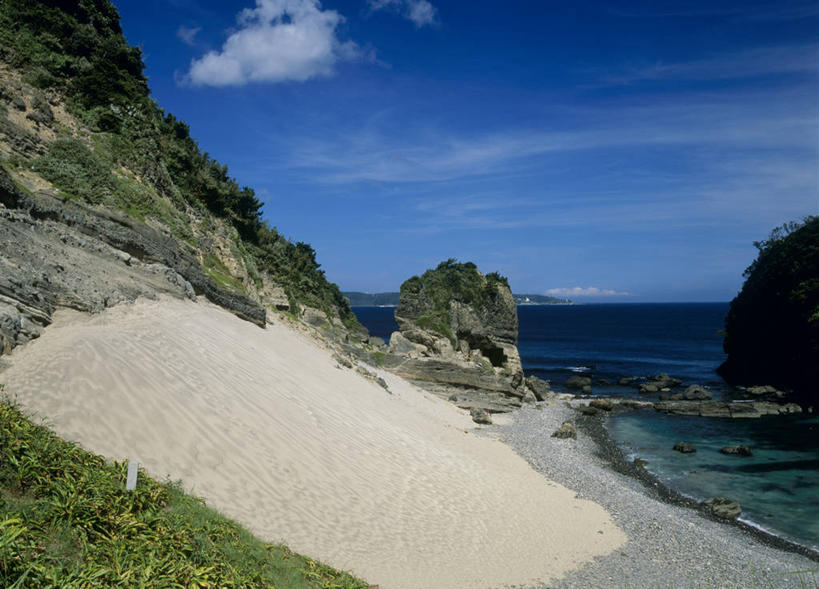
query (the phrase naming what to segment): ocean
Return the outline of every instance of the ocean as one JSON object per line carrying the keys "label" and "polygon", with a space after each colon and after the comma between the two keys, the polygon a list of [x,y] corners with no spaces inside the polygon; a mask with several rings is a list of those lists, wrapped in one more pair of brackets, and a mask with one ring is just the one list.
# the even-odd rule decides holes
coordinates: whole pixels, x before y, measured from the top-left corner
{"label": "ocean", "polygon": [[[819,415],[736,419],[671,416],[650,411],[639,411],[611,416],[605,424],[612,437],[628,456],[647,460],[646,468],[672,489],[697,500],[720,495],[739,501],[743,510],[741,520],[802,545],[819,551]],[[685,384],[703,384],[711,389],[716,399],[735,397],[738,392],[723,381],[714,371],[724,358],[721,331],[728,303],[666,303],[662,304],[602,304],[519,307],[519,348],[525,372],[551,381],[554,390],[563,390],[563,384],[571,375],[582,374],[593,377],[593,394],[600,396],[625,396],[646,399],[632,387],[617,386],[617,380],[624,376],[649,376],[664,372],[683,380]],[[391,307],[354,307],[355,314],[372,335],[387,339],[397,328]],[[750,457],[725,456],[718,451],[724,445],[749,445],[754,455]],[[672,448],[680,440],[696,445],[697,453],[683,455]]]}

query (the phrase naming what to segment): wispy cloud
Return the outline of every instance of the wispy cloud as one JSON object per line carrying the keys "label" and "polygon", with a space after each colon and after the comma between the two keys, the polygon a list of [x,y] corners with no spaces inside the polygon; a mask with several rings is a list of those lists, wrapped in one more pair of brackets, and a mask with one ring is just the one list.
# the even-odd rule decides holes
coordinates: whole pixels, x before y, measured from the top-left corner
{"label": "wispy cloud", "polygon": [[623,85],[650,80],[667,80],[671,79],[688,81],[740,79],[764,76],[800,73],[819,74],[819,44],[811,44],[756,48],[692,61],[671,63],[657,62],[650,65],[629,68],[604,78],[601,84],[608,85]]}
{"label": "wispy cloud", "polygon": [[197,34],[201,31],[201,27],[197,27],[189,28],[181,25],[177,31],[177,37],[183,41],[186,44],[190,46],[195,46],[195,38]]}
{"label": "wispy cloud", "polygon": [[567,288],[553,288],[545,290],[545,294],[551,296],[572,298],[573,297],[604,297],[627,296],[630,293],[616,291],[612,289],[603,289],[596,287],[582,287],[576,286]]}
{"label": "wispy cloud", "polygon": [[818,110],[809,92],[795,93],[772,101],[770,95],[692,95],[685,101],[617,107],[617,117],[611,116],[612,108],[584,109],[567,107],[561,112],[554,109],[563,119],[577,121],[571,130],[531,129],[510,129],[480,134],[455,134],[446,129],[437,128],[414,130],[406,125],[398,136],[392,127],[359,131],[346,128],[336,136],[304,137],[289,145],[288,162],[291,167],[309,170],[317,180],[340,184],[365,181],[386,182],[436,182],[502,173],[511,169],[515,174],[532,167],[542,168],[550,156],[592,150],[620,150],[643,147],[723,146],[737,149],[789,148],[816,149],[815,130]]}
{"label": "wispy cloud", "polygon": [[438,18],[437,9],[427,0],[367,0],[371,10],[376,11],[387,10],[400,14],[415,24],[417,27],[430,26],[438,24]]}
{"label": "wispy cloud", "polygon": [[243,10],[238,16],[239,29],[231,34],[219,51],[212,51],[200,58],[192,60],[186,80],[194,85],[225,86],[264,82],[273,83],[291,80],[304,81],[311,78],[331,75],[337,62],[371,58],[373,54],[363,51],[354,41],[340,41],[336,29],[344,19],[337,11],[322,9],[318,0],[256,0],[256,7]]}

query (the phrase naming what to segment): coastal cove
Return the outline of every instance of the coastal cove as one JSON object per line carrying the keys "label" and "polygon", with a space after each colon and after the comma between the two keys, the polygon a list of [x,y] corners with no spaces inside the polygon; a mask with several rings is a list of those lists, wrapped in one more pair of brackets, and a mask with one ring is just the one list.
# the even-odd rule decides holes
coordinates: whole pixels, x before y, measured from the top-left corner
{"label": "coastal cove", "polygon": [[[629,461],[638,457],[646,461],[647,473],[675,493],[698,502],[715,495],[737,499],[743,507],[742,521],[814,551],[819,547],[819,418],[807,414],[744,420],[665,415],[648,410],[612,414],[606,421],[604,435],[609,436]],[[657,398],[639,394],[635,386],[620,386],[617,381],[624,376],[646,377],[664,372],[683,380],[685,384],[704,384],[717,400],[732,400],[738,392],[715,373],[723,359],[721,330],[728,307],[726,303],[677,304],[600,304],[565,306],[519,306],[519,349],[525,373],[551,381],[555,391],[565,391],[564,384],[572,375],[592,376],[592,396],[635,398],[644,401]],[[357,307],[353,310],[372,335],[387,339],[396,328],[391,308]],[[744,444],[752,448],[752,457],[725,456],[718,451],[729,444]],[[693,442],[699,452],[685,456],[671,449],[679,441]]]}

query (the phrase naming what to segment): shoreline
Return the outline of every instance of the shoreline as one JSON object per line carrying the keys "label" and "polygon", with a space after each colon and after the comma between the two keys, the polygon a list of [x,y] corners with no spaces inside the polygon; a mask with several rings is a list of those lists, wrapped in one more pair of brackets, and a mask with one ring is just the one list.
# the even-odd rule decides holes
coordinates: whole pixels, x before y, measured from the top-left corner
{"label": "shoreline", "polygon": [[[554,482],[572,489],[579,498],[595,501],[610,513],[615,524],[629,536],[626,546],[608,555],[600,557],[564,577],[549,587],[627,587],[631,588],[680,587],[796,587],[813,586],[819,579],[819,556],[816,552],[742,522],[723,522],[698,509],[698,503],[669,488],[649,473],[631,464],[606,431],[602,416],[585,416],[565,405],[540,403],[516,412],[486,431],[486,435],[497,437],[527,461],[532,468]],[[551,434],[566,420],[577,426],[577,440],[552,438]]]}
{"label": "shoreline", "polygon": [[721,524],[735,527],[752,536],[761,542],[773,548],[801,555],[819,563],[819,551],[777,535],[753,524],[739,520],[722,520],[713,516],[702,510],[699,502],[677,491],[664,483],[655,474],[627,459],[625,453],[615,442],[605,424],[608,414],[599,414],[588,416],[578,414],[576,422],[578,429],[586,433],[597,445],[598,456],[607,463],[612,470],[641,482],[649,496],[668,504],[692,509],[704,517]]}

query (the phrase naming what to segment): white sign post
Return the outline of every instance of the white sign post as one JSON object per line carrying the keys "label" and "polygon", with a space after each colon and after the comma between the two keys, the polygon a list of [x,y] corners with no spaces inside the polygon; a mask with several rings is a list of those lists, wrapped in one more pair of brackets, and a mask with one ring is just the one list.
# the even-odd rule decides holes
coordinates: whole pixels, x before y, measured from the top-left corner
{"label": "white sign post", "polygon": [[129,460],[127,476],[126,485],[126,490],[131,491],[135,490],[137,481],[138,470],[139,466],[139,462],[135,460]]}

